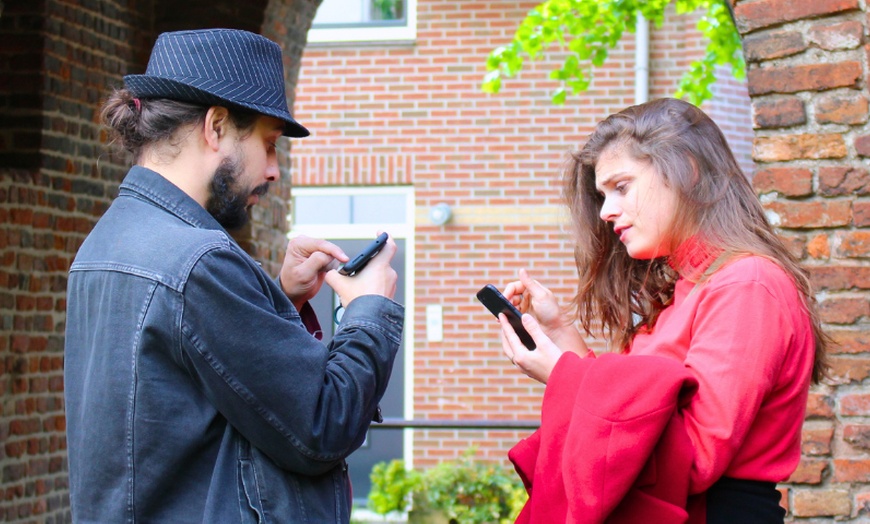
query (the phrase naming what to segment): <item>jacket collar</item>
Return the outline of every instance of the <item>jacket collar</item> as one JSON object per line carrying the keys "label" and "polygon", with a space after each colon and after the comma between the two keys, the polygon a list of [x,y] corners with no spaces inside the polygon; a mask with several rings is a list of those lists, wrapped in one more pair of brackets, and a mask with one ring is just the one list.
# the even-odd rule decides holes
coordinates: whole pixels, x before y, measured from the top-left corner
{"label": "jacket collar", "polygon": [[119,188],[119,196],[128,195],[150,202],[195,227],[199,228],[225,231],[223,227],[196,201],[175,185],[158,173],[142,166],[132,166]]}

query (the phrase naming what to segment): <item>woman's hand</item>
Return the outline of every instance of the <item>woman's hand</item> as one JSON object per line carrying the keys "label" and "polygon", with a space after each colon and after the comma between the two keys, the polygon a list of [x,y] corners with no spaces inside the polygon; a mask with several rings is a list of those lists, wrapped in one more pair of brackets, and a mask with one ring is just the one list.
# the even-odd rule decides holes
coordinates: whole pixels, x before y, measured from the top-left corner
{"label": "woman's hand", "polygon": [[540,325],[530,314],[523,314],[522,319],[523,325],[532,337],[536,345],[536,350],[528,350],[522,343],[514,330],[503,313],[498,316],[502,327],[502,343],[504,353],[518,369],[528,376],[542,383],[546,384],[552,371],[563,352],[542,330]]}
{"label": "woman's hand", "polygon": [[589,351],[582,337],[573,320],[558,303],[554,293],[539,282],[531,278],[525,269],[520,269],[519,275],[520,280],[509,283],[503,294],[523,313],[527,313],[534,317],[542,332],[557,345],[585,356]]}

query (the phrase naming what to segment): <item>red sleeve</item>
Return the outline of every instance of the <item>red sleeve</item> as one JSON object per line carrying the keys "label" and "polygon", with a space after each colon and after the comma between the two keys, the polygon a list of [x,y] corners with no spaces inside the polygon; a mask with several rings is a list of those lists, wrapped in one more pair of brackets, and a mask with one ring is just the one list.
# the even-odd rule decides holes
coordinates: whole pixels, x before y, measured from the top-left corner
{"label": "red sleeve", "polygon": [[310,334],[318,340],[322,340],[323,333],[315,312],[310,302],[306,302],[299,313],[304,326]]}

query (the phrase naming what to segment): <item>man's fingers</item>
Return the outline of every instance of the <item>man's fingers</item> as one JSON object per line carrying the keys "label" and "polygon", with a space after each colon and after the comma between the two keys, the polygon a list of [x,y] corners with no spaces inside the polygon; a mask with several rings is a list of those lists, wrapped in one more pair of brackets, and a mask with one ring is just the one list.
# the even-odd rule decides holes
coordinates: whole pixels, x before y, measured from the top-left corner
{"label": "man's fingers", "polygon": [[322,253],[341,262],[347,262],[349,258],[340,247],[333,243],[325,240],[308,237],[303,235],[292,238],[287,249],[303,258],[308,258],[317,253]]}

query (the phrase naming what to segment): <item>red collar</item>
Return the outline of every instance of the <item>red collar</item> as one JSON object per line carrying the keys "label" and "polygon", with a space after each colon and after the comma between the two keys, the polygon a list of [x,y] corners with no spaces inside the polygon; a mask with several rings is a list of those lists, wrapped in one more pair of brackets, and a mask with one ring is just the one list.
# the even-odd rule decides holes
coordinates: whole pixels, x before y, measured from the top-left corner
{"label": "red collar", "polygon": [[696,237],[693,237],[683,242],[668,259],[669,265],[680,274],[681,277],[693,282],[698,282],[703,279],[705,273],[719,256],[723,253],[722,249],[705,242]]}

